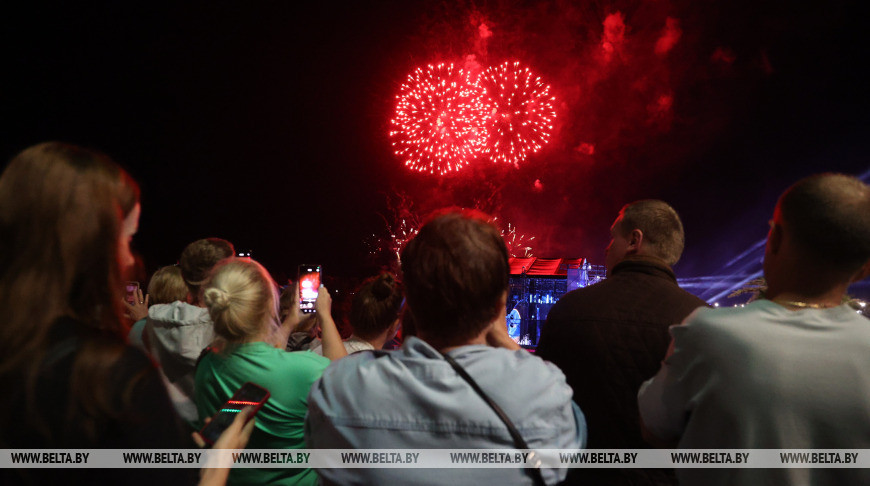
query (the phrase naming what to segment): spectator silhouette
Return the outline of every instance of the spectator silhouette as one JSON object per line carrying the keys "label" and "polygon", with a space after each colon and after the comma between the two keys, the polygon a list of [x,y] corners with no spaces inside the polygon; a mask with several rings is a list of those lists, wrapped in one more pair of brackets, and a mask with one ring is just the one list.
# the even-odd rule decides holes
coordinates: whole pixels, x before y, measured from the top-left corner
{"label": "spectator silhouette", "polygon": [[[251,259],[231,258],[218,263],[203,294],[204,301],[213,320],[217,338],[211,350],[204,354],[196,370],[196,405],[201,418],[212,416],[245,382],[252,382],[270,391],[271,397],[258,413],[256,427],[250,439],[251,449],[297,449],[306,447],[303,441],[303,420],[307,410],[306,398],[312,384],[329,364],[329,360],[312,352],[288,352],[283,349],[287,334],[281,327],[293,328],[303,319],[296,302],[287,320],[279,324],[277,286],[263,267]],[[305,468],[236,468],[230,474],[230,484],[314,484],[318,480],[313,470]],[[327,356],[338,357],[346,354],[330,314],[331,300],[325,287],[320,287],[315,307],[323,332]]]}
{"label": "spectator silhouette", "polygon": [[[677,212],[666,203],[656,200],[642,200],[624,206],[611,227],[611,241],[606,253],[608,279],[588,287],[575,290],[563,296],[549,313],[536,354],[561,368],[574,392],[574,400],[584,412],[589,430],[589,447],[593,449],[636,449],[649,447],[642,439],[636,397],[640,385],[656,373],[667,351],[669,340],[668,327],[681,321],[697,307],[705,305],[704,301],[679,288],[671,268],[680,258],[684,244],[683,228]],[[569,473],[570,484],[676,484],[674,472],[668,469],[572,469]]]}
{"label": "spectator silhouette", "polygon": [[[127,332],[123,317],[124,271],[135,262],[129,244],[137,230],[140,211],[138,186],[128,174],[105,155],[71,145],[53,142],[32,146],[16,156],[0,176],[0,298],[0,388],[0,449],[187,448],[194,444],[184,434],[154,365],[143,352],[125,343]],[[0,469],[0,484],[191,484],[197,480],[193,469]],[[223,483],[225,470],[204,469],[203,484]],[[244,433],[239,440],[231,445],[244,447]],[[240,433],[239,422],[233,432]]]}
{"label": "spectator silhouette", "polygon": [[209,273],[217,262],[234,255],[234,247],[230,242],[217,238],[207,238],[190,243],[182,252],[179,264],[183,278],[188,288],[187,301],[176,301],[169,304],[154,305],[150,308],[143,338],[148,341],[148,348],[152,356],[160,365],[160,371],[170,396],[179,415],[190,423],[197,420],[196,407],[193,400],[195,365],[201,353],[214,339],[213,323],[203,302],[200,290],[208,278]]}
{"label": "spectator silhouette", "polygon": [[[393,274],[385,272],[363,282],[356,291],[353,298],[350,315],[350,324],[353,332],[349,338],[343,342],[344,346],[348,353],[367,350],[382,349],[384,345],[396,336],[400,322],[400,313],[403,301],[403,287]],[[312,351],[322,355],[322,346],[317,346]]]}
{"label": "spectator silhouette", "polygon": [[[585,423],[560,370],[523,350],[508,336],[504,318],[509,270],[507,251],[499,231],[479,212],[446,212],[429,221],[403,250],[401,262],[409,309],[416,323],[417,337],[407,337],[399,351],[359,352],[332,364],[311,390],[305,436],[311,448],[516,448],[506,424],[457,370],[462,368],[479,387],[501,409],[530,448],[580,448],[585,442]],[[325,484],[530,484],[535,474],[523,469],[454,469],[418,470],[384,469],[325,469],[318,471]],[[564,470],[544,469],[542,478],[550,484],[564,478]]]}
{"label": "spectator silhouette", "polygon": [[[149,282],[147,292],[143,299],[141,291],[138,296],[144,309],[144,317],[136,321],[131,329],[128,337],[131,344],[147,351],[147,347],[143,340],[144,331],[147,320],[149,305],[169,304],[176,301],[186,301],[188,293],[188,288],[182,276],[181,270],[176,264],[159,268],[152,276]],[[128,309],[137,307],[134,305],[128,305]]]}
{"label": "spectator silhouette", "polygon": [[[865,319],[843,302],[849,284],[870,275],[870,187],[855,178],[837,174],[825,174],[805,178],[788,189],[780,198],[773,212],[763,265],[768,287],[764,298],[736,308],[700,309],[688,317],[683,325],[672,327],[673,344],[657,375],[642,386],[639,395],[641,416],[652,441],[677,441],[680,448],[733,449],[870,449],[870,327]],[[685,469],[676,470],[681,485],[828,484],[870,484],[869,469]]]}

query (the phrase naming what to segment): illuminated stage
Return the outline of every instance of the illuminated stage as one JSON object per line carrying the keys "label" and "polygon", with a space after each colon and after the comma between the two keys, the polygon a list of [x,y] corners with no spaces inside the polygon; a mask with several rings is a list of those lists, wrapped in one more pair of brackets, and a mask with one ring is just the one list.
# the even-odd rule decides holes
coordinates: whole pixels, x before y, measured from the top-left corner
{"label": "illuminated stage", "polygon": [[553,259],[529,257],[531,258],[510,258],[510,291],[507,304],[506,315],[516,308],[520,316],[518,339],[522,347],[536,347],[540,336],[540,331],[552,306],[567,292],[596,283],[605,278],[606,271],[604,265],[591,265],[584,259],[557,258]]}

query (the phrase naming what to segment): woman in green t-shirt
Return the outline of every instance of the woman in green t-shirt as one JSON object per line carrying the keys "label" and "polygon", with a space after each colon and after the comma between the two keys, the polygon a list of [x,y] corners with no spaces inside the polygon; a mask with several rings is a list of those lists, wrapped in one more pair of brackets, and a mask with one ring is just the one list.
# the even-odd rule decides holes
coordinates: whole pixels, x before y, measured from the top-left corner
{"label": "woman in green t-shirt", "polygon": [[[198,364],[195,383],[195,399],[200,420],[210,416],[246,382],[251,382],[269,390],[271,396],[257,414],[256,426],[248,444],[249,449],[304,449],[303,428],[309,390],[330,362],[329,358],[336,359],[346,354],[334,322],[330,314],[331,299],[325,287],[320,287],[315,309],[322,330],[326,359],[311,352],[288,352],[284,350],[287,337],[304,317],[298,310],[298,301],[284,322],[279,322],[277,285],[261,265],[247,258],[231,258],[221,262],[213,269],[210,282],[203,291],[203,297],[215,326],[216,339],[211,349]],[[316,473],[310,468],[233,468],[228,484],[316,484]]]}

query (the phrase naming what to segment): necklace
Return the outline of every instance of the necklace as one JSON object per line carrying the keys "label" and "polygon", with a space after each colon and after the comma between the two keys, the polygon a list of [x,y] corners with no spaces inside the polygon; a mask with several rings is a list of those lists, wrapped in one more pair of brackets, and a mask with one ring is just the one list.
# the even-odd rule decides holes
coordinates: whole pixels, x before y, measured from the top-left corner
{"label": "necklace", "polygon": [[825,303],[808,303],[806,302],[794,301],[774,300],[772,301],[776,303],[785,306],[795,307],[799,308],[824,309],[829,308],[836,307],[836,305]]}

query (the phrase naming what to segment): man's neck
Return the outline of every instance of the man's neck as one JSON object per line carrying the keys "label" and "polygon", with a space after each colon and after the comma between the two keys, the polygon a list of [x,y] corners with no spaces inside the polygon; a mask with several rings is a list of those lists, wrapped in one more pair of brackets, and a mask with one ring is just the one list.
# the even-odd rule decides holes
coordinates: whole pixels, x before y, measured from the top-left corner
{"label": "man's neck", "polygon": [[621,261],[618,263],[627,262],[644,262],[653,263],[666,268],[670,268],[670,266],[662,259],[656,256],[649,254],[634,254],[632,255],[628,255]]}
{"label": "man's neck", "polygon": [[846,291],[846,286],[838,286],[820,294],[812,295],[802,291],[789,289],[767,294],[765,298],[791,309],[814,308],[827,308],[839,306],[843,301]]}

